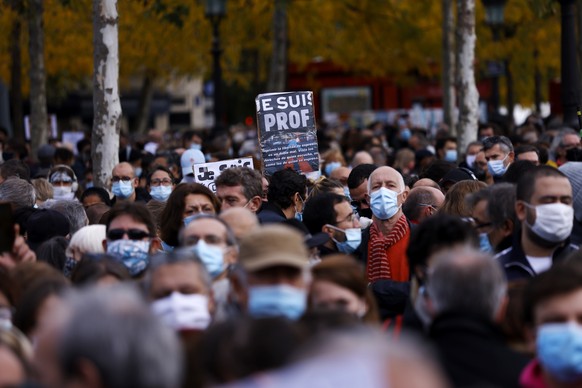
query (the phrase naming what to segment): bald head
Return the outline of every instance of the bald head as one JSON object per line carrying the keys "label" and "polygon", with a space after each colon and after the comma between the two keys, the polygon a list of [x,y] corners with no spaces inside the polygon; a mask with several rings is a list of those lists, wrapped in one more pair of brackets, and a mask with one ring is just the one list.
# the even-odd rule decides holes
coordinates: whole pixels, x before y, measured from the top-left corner
{"label": "bald head", "polygon": [[223,220],[232,230],[237,240],[239,241],[259,226],[257,215],[244,207],[232,207],[225,210],[220,213],[219,218]]}
{"label": "bald head", "polygon": [[358,151],[354,156],[351,164],[352,168],[356,167],[357,165],[364,164],[373,164],[374,162],[372,156],[366,151]]}
{"label": "bald head", "polygon": [[398,171],[391,167],[384,166],[376,169],[371,173],[368,182],[368,193],[375,191],[382,187],[385,187],[391,190],[398,192],[402,192],[405,188],[404,181],[402,175]]}
{"label": "bald head", "polygon": [[436,189],[440,191],[440,187],[438,184],[438,183],[431,179],[427,178],[421,178],[423,179],[419,179],[413,186],[414,188],[423,186],[424,187],[431,187]]}
{"label": "bald head", "polygon": [[427,186],[416,187],[416,185],[410,192],[403,206],[403,212],[412,222],[419,223],[426,218],[436,213],[436,211],[442,204],[445,198],[444,194],[440,190]]}
{"label": "bald head", "polygon": [[339,181],[342,185],[347,187],[347,181],[351,170],[350,168],[341,166],[332,171],[329,178]]}

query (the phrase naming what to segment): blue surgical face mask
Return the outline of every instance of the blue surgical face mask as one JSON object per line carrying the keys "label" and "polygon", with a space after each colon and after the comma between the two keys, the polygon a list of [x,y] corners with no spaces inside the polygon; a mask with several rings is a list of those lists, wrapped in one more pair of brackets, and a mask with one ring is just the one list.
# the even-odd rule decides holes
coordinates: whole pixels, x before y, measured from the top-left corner
{"label": "blue surgical face mask", "polygon": [[267,285],[263,286],[250,286],[249,293],[248,310],[250,315],[258,318],[265,317],[282,316],[292,320],[298,320],[306,309],[307,299],[307,294],[305,290],[287,285]]}
{"label": "blue surgical face mask", "polygon": [[143,170],[141,167],[136,167],[135,170],[135,176],[137,177],[141,177]]}
{"label": "blue surgical face mask", "polygon": [[133,180],[129,180],[131,181],[123,182],[125,181],[114,182],[112,185],[112,191],[115,196],[122,199],[125,199],[131,196],[134,190],[133,184]]}
{"label": "blue surgical face mask", "polygon": [[410,129],[406,128],[400,132],[400,138],[405,141],[408,141],[411,137],[411,133]]}
{"label": "blue surgical face mask", "polygon": [[153,199],[158,201],[165,202],[166,202],[170,195],[172,191],[172,187],[170,186],[165,186],[159,185],[161,186],[151,187],[150,194]]}
{"label": "blue surgical face mask", "polygon": [[537,348],[537,353],[540,363],[551,377],[563,383],[582,382],[582,327],[574,323],[552,323],[543,325],[538,329],[536,342]]}
{"label": "blue surgical face mask", "polygon": [[495,251],[494,250],[491,244],[487,233],[481,233],[479,234],[480,242],[480,251],[487,253],[492,253]]}
{"label": "blue surgical face mask", "polygon": [[107,241],[107,253],[112,255],[125,265],[132,277],[136,276],[143,272],[147,267],[149,263],[149,255],[150,241],[119,239],[120,240]]}
{"label": "blue surgical face mask", "polygon": [[[300,212],[298,211],[296,205],[295,208],[295,219],[301,222],[302,222],[303,218],[302,219],[303,211]],[[299,198],[302,204],[302,210],[304,206],[304,202],[300,196]]]}
{"label": "blue surgical face mask", "polygon": [[370,194],[370,207],[374,216],[381,220],[386,220],[390,218],[395,215],[398,211],[400,207],[398,204],[398,199],[397,197],[399,193],[388,189],[384,187],[382,187],[375,191]]}
{"label": "blue surgical face mask", "polygon": [[195,143],[191,143],[190,148],[191,149],[197,150],[201,150],[201,144]]}
{"label": "blue surgical face mask", "polygon": [[448,162],[452,162],[454,163],[456,162],[458,157],[457,150],[447,150],[445,153],[444,160]]}
{"label": "blue surgical face mask", "polygon": [[325,175],[329,177],[332,172],[336,169],[342,166],[340,162],[330,162],[332,163],[328,163],[325,168]]}
{"label": "blue surgical face mask", "polygon": [[491,160],[487,162],[488,168],[489,171],[492,176],[497,177],[503,176],[507,170],[507,168],[504,164],[505,160],[507,159],[508,155],[506,155],[504,159],[500,160]]}
{"label": "blue surgical face mask", "polygon": [[353,253],[361,244],[361,229],[357,228],[342,229],[331,225],[326,225],[333,229],[341,232],[345,234],[345,241],[341,242],[332,237],[332,239],[335,243],[337,247],[339,252],[349,254]]}
{"label": "blue surgical face mask", "polygon": [[205,266],[208,272],[212,278],[216,278],[218,276],[223,272],[225,268],[224,257],[224,253],[223,248],[213,245],[207,244],[204,240],[200,239],[197,244],[191,247],[191,249],[199,258]]}

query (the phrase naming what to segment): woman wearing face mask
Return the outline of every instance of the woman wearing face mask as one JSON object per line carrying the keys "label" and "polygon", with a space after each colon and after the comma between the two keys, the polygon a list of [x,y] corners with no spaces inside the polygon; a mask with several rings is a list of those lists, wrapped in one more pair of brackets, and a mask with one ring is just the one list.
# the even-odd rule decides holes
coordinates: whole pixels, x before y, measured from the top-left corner
{"label": "woman wearing face mask", "polygon": [[181,228],[189,223],[194,216],[200,213],[215,214],[219,213],[220,209],[220,203],[217,197],[206,187],[197,183],[182,183],[177,185],[168,198],[165,209],[162,213],[160,220],[160,236],[162,240],[162,246],[164,251],[171,251],[175,247],[179,245],[178,238],[179,232]]}
{"label": "woman wearing face mask", "polygon": [[161,166],[156,166],[153,170],[147,177],[146,188],[153,200],[161,202],[166,202],[175,186],[174,179],[172,174],[168,168]]}
{"label": "woman wearing face mask", "polygon": [[356,316],[364,322],[372,324],[379,324],[379,317],[375,300],[367,284],[368,284],[363,268],[350,256],[337,254],[329,256],[323,261],[312,268],[313,281],[311,287],[309,297],[309,308],[313,311],[323,310],[342,311]]}
{"label": "woman wearing face mask", "polygon": [[50,170],[48,174],[48,179],[53,188],[53,198],[56,200],[76,200],[76,193],[78,189],[78,183],[77,178],[73,170],[69,167],[65,165],[57,165]]}

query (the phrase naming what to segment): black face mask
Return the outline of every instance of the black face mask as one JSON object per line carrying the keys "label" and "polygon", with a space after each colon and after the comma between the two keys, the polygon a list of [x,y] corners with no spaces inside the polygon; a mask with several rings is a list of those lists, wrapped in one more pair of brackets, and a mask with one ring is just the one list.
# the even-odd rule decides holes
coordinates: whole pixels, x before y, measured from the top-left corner
{"label": "black face mask", "polygon": [[373,214],[372,213],[371,208],[366,208],[368,209],[357,209],[358,214],[362,217],[370,218],[371,219]]}
{"label": "black face mask", "polygon": [[486,177],[486,171],[478,168],[474,168],[472,171],[476,178],[480,181],[485,181]]}

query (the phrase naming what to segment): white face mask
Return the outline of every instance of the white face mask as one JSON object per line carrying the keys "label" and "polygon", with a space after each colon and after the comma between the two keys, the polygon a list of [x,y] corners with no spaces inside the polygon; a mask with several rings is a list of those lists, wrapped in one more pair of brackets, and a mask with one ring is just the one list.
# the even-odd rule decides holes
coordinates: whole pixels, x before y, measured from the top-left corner
{"label": "white face mask", "polygon": [[190,329],[199,330],[203,330],[208,327],[212,319],[208,309],[208,297],[200,294],[184,294],[175,291],[170,295],[164,298],[151,302],[151,308],[154,314],[169,327],[177,331]]}
{"label": "white face mask", "polygon": [[74,197],[74,193],[71,186],[53,186],[53,198],[56,200],[72,200]]}
{"label": "white face mask", "polygon": [[570,206],[560,203],[555,203],[539,205],[535,206],[527,203],[523,203],[529,208],[535,209],[536,219],[533,225],[530,225],[526,218],[526,223],[533,233],[547,241],[557,243],[565,241],[570,236],[573,226],[574,209]]}
{"label": "white face mask", "polygon": [[468,167],[472,169],[474,167],[474,163],[476,159],[477,155],[466,155],[466,160],[465,160]]}

